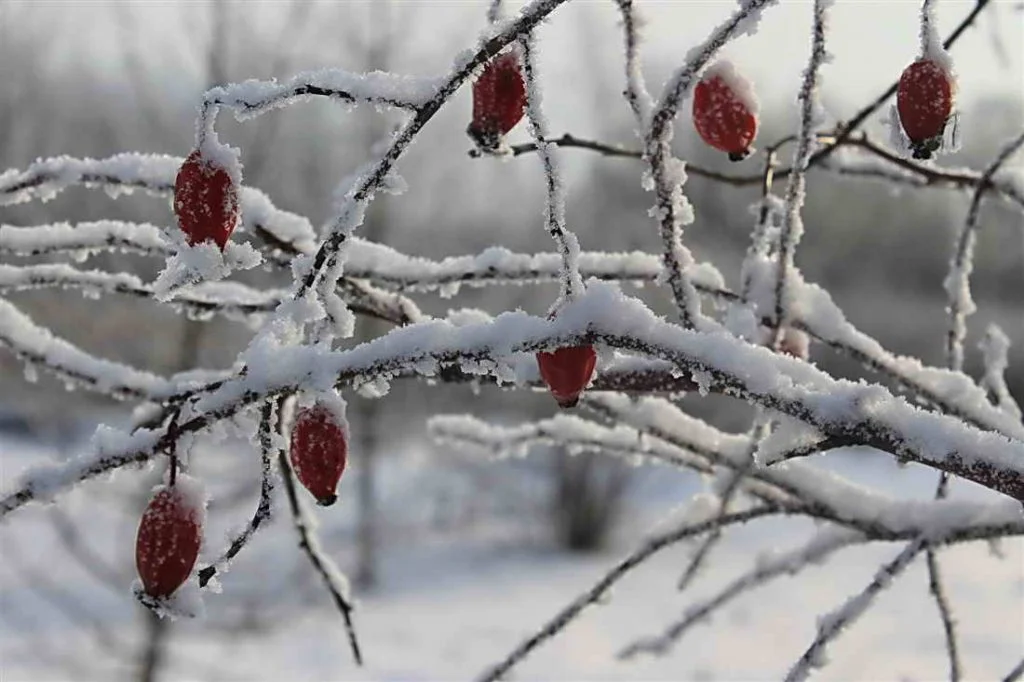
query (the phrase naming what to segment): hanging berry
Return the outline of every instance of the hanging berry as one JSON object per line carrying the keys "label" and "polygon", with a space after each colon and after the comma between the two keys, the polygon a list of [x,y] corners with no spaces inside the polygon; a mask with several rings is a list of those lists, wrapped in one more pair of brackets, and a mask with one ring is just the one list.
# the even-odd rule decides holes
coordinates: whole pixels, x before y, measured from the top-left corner
{"label": "hanging berry", "polygon": [[758,126],[758,105],[750,82],[735,70],[731,62],[721,61],[709,68],[694,88],[692,114],[694,126],[705,143],[728,154],[730,161],[740,161],[750,155]]}
{"label": "hanging berry", "polygon": [[910,143],[914,158],[929,159],[941,146],[944,133],[953,111],[956,84],[948,70],[936,60],[922,57],[910,65],[902,72],[897,91],[897,108],[901,125]]}
{"label": "hanging berry", "polygon": [[496,57],[486,65],[482,73],[473,85],[473,110],[472,121],[466,131],[480,149],[492,151],[498,148],[502,137],[514,128],[523,117],[526,105],[526,85],[523,77],[517,52],[509,51]]}
{"label": "hanging berry", "polygon": [[180,227],[191,246],[211,239],[223,250],[236,225],[239,211],[238,190],[227,169],[211,159],[204,157],[197,148],[186,159],[177,173],[174,192],[174,209]]}
{"label": "hanging berry", "polygon": [[591,345],[560,348],[553,352],[540,351],[536,354],[539,370],[542,378],[561,408],[571,408],[577,404],[580,396],[591,379],[596,365],[596,352]]}
{"label": "hanging berry", "polygon": [[319,505],[328,506],[337,500],[336,489],[347,462],[347,439],[343,422],[334,411],[320,404],[300,410],[291,434],[290,460],[296,476],[300,482],[316,499]]}
{"label": "hanging berry", "polygon": [[164,598],[174,593],[186,580],[194,567],[200,548],[205,503],[196,483],[179,474],[177,483],[172,486],[163,486],[157,489],[142,515],[136,536],[136,565],[145,593],[151,597]]}

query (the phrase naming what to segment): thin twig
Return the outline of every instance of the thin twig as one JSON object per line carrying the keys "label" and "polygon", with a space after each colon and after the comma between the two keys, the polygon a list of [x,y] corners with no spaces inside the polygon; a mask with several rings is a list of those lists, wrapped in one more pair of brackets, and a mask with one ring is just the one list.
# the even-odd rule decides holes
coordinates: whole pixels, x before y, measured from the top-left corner
{"label": "thin twig", "polygon": [[230,544],[228,549],[220,559],[198,571],[199,586],[204,588],[219,570],[218,566],[225,565],[237,555],[254,535],[263,522],[269,520],[272,515],[272,496],[274,489],[273,452],[280,449],[274,446],[273,437],[275,431],[274,416],[274,401],[269,400],[262,406],[259,433],[261,452],[261,483],[259,500],[255,511],[247,526]]}
{"label": "thin twig", "polygon": [[477,682],[494,682],[500,679],[538,647],[559,633],[588,606],[599,601],[606,592],[630,571],[661,550],[688,538],[701,535],[717,526],[731,525],[770,515],[793,513],[795,511],[767,506],[760,506],[747,510],[727,515],[715,521],[706,521],[698,523],[688,523],[679,528],[651,537],[640,547],[617,564],[591,587],[563,608],[534,634],[517,646],[500,662],[487,670],[476,678]]}
{"label": "thin twig", "polygon": [[927,543],[922,537],[908,544],[892,561],[883,565],[876,574],[873,580],[859,593],[848,599],[842,607],[827,615],[819,618],[817,635],[805,652],[786,675],[785,682],[803,682],[810,674],[813,668],[821,667],[824,663],[825,648],[833,641],[842,634],[845,629],[867,611],[879,593],[891,585],[893,579],[899,575],[925,547]]}

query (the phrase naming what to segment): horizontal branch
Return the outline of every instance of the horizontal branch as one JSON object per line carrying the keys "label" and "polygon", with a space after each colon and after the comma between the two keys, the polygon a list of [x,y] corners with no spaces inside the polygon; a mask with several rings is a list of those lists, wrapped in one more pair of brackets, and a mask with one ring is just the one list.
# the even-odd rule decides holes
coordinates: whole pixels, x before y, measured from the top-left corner
{"label": "horizontal branch", "polygon": [[[332,377],[338,386],[358,378],[388,378],[409,368],[430,377],[447,364],[503,376],[499,363],[515,355],[566,346],[595,343],[668,361],[692,377],[703,390],[718,391],[782,413],[817,428],[822,434],[841,437],[891,453],[902,461],[912,461],[968,479],[1018,500],[1024,500],[1024,443],[965,425],[954,418],[927,412],[877,386],[838,380],[805,363],[750,344],[724,333],[697,333],[663,321],[641,303],[605,285],[592,283],[584,295],[564,308],[557,320],[543,320],[521,312],[507,313],[486,322],[458,325],[438,320],[409,325],[351,349],[336,351],[311,346],[251,348],[241,356],[248,371],[195,397],[191,417],[156,437],[144,453],[134,447],[134,435],[118,450],[123,457],[147,456],[160,446],[167,447],[183,434],[196,432],[256,402],[299,389],[313,377]],[[5,498],[0,504],[0,517],[25,502],[12,505]]]}
{"label": "horizontal branch", "polygon": [[315,97],[324,97],[351,103],[367,103],[411,110],[421,108],[436,92],[439,84],[436,80],[403,76],[385,72],[354,73],[336,69],[324,69],[317,71],[300,73],[284,82],[273,79],[265,81],[253,80],[214,87],[203,94],[203,101],[234,110],[240,119],[253,117],[273,109],[283,107],[296,101],[309,100]]}
{"label": "horizontal branch", "polygon": [[[833,133],[824,133],[820,138],[831,141],[824,143],[823,148],[845,148],[862,151],[883,165],[852,163],[849,157],[824,159],[814,164],[837,173],[885,180],[920,187],[946,187],[962,189],[984,188],[1024,208],[1024,194],[1015,183],[997,177],[984,177],[982,173],[966,169],[945,168],[902,157],[876,142],[865,133],[840,139]],[[561,147],[588,150],[609,157],[643,159],[643,151],[579,137],[566,132],[561,137],[548,139],[548,143]],[[686,174],[736,187],[759,185],[763,179],[762,173],[732,173],[717,171],[697,164],[687,163]],[[510,146],[511,156],[517,156],[538,151],[536,143],[528,142]],[[775,177],[782,180],[793,172],[789,165],[775,170]],[[475,150],[469,154],[474,157],[483,156]],[[774,149],[780,146],[776,143],[768,147]]]}

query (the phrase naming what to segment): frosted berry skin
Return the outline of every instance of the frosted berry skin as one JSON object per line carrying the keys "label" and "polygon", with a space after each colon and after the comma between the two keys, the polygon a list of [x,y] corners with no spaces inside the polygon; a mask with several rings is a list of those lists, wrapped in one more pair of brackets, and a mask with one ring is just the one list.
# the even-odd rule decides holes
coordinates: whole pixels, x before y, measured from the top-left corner
{"label": "frosted berry skin", "polygon": [[943,133],[953,110],[955,86],[948,72],[938,63],[929,59],[920,59],[908,66],[902,73],[897,90],[897,108],[903,129],[911,143],[914,158],[927,159],[941,146]]}
{"label": "frosted berry skin", "polygon": [[526,104],[526,87],[521,70],[518,56],[514,51],[496,56],[486,67],[473,85],[473,110],[472,119],[467,132],[481,149],[494,150],[499,146],[502,137],[514,128],[524,116]]}
{"label": "frosted berry skin", "polygon": [[296,476],[301,484],[311,493],[321,506],[331,506],[337,499],[336,490],[347,461],[347,438],[344,430],[337,422],[331,412],[322,406],[318,405],[302,409],[297,416],[291,436],[290,451],[290,460]]}
{"label": "frosted berry skin", "polygon": [[751,153],[751,146],[757,134],[758,118],[719,75],[700,80],[694,89],[692,115],[694,125],[701,139],[710,146],[728,154],[731,161],[738,161],[744,159]]}
{"label": "frosted berry skin", "polygon": [[202,157],[198,148],[188,156],[180,168],[176,177],[174,193],[174,209],[178,223],[191,246],[211,240],[223,251],[236,225],[239,212],[238,191],[227,170]]}
{"label": "frosted berry skin", "polygon": [[181,491],[171,486],[160,490],[153,496],[142,515],[136,537],[136,566],[146,594],[160,599],[170,596],[187,580],[196,562],[201,544],[201,532],[200,511],[190,505]]}
{"label": "frosted berry skin", "polygon": [[561,348],[553,352],[540,351],[536,354],[539,370],[542,378],[560,407],[565,408],[572,408],[578,403],[580,396],[591,379],[596,365],[596,353],[592,345]]}

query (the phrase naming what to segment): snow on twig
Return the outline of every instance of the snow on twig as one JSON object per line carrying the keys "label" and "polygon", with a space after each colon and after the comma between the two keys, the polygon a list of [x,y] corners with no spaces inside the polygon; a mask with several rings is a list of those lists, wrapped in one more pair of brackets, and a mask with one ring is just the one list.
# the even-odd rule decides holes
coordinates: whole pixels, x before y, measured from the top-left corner
{"label": "snow on twig", "polygon": [[422,129],[475,71],[504,48],[527,33],[567,0],[535,0],[522,9],[517,18],[495,25],[488,38],[482,40],[475,52],[460,57],[453,70],[445,79],[441,80],[433,96],[417,108],[414,115],[396,134],[387,150],[381,155],[376,164],[358,179],[340,209],[329,221],[323,232],[328,236],[320,244],[313,258],[312,265],[296,284],[294,299],[299,301],[327,270],[333,267],[339,250],[360,223],[360,217],[375,194],[384,184],[392,168]]}
{"label": "snow on twig", "polygon": [[205,587],[216,574],[226,572],[230,562],[245,546],[264,522],[269,521],[272,515],[272,497],[275,485],[274,460],[273,454],[280,454],[282,450],[279,443],[275,442],[277,435],[275,428],[275,402],[267,400],[261,408],[259,434],[261,462],[261,476],[260,493],[257,507],[246,528],[233,539],[225,553],[215,562],[199,570],[198,575],[199,587]]}
{"label": "snow on twig", "polygon": [[566,201],[564,180],[555,146],[547,143],[548,127],[542,108],[542,94],[537,73],[536,42],[532,32],[521,38],[523,76],[526,84],[527,102],[526,108],[532,134],[542,162],[546,184],[545,227],[557,245],[561,260],[559,298],[551,308],[556,311],[563,300],[571,300],[581,294],[584,286],[579,270],[580,245],[576,235],[566,227]]}
{"label": "snow on twig", "polygon": [[637,120],[639,127],[637,132],[642,138],[644,131],[649,124],[651,113],[654,107],[654,102],[648,92],[643,78],[639,50],[641,17],[639,17],[632,0],[615,0],[619,7],[622,18],[625,55],[625,74],[626,86],[624,94]]}
{"label": "snow on twig", "polygon": [[[974,193],[964,225],[958,235],[948,274],[944,283],[948,296],[949,326],[947,334],[946,351],[950,368],[959,370],[963,363],[963,342],[966,336],[966,318],[976,309],[970,293],[970,276],[973,269],[974,248],[982,199],[986,182],[981,182]],[[995,172],[1005,164],[1014,153],[1024,146],[1024,131],[1003,147],[995,159],[983,173],[982,178],[986,181],[990,181]]]}
{"label": "snow on twig", "polygon": [[984,373],[981,383],[982,387],[988,392],[991,401],[996,407],[1017,420],[1022,420],[1022,412],[1020,406],[1010,393],[1005,378],[1005,373],[1008,367],[1008,353],[1010,345],[1010,338],[995,324],[989,326],[983,339],[979,344],[983,354],[984,366]]}
{"label": "snow on twig", "polygon": [[687,274],[687,270],[694,262],[692,254],[682,241],[682,227],[694,221],[693,210],[683,194],[682,187],[686,180],[685,166],[682,161],[673,157],[671,150],[672,125],[683,99],[690,91],[698,75],[727,41],[741,31],[751,31],[755,29],[762,10],[777,0],[751,0],[742,5],[732,16],[714,30],[707,40],[689,51],[685,65],[675,73],[666,85],[651,118],[644,140],[645,154],[656,199],[652,214],[659,223],[663,250],[663,260],[680,319],[684,327],[699,328],[707,323],[700,310],[700,302],[695,289]]}
{"label": "snow on twig", "polygon": [[[506,313],[486,322],[457,325],[439,320],[413,324],[343,352],[308,346],[256,349],[246,359],[249,371],[195,397],[195,416],[177,427],[184,433],[194,432],[251,404],[304,385],[329,387],[367,376],[387,377],[407,369],[429,374],[448,364],[497,369],[501,359],[550,348],[596,342],[671,362],[684,372],[698,372],[709,390],[719,391],[785,414],[831,435],[889,452],[899,458],[950,472],[1017,499],[1024,499],[1024,442],[972,428],[953,418],[920,410],[878,386],[838,380],[803,362],[746,343],[725,332],[703,333],[686,330],[657,318],[645,305],[606,285],[592,282],[581,298],[565,307],[557,320],[543,320],[520,312]],[[139,453],[129,449],[124,456],[134,456]]]}
{"label": "snow on twig", "polygon": [[814,128],[820,105],[817,99],[819,69],[828,57],[825,47],[828,13],[833,0],[814,0],[813,39],[811,55],[805,71],[798,97],[801,107],[800,125],[792,165],[793,171],[789,176],[785,196],[785,209],[782,214],[779,239],[778,271],[774,291],[774,318],[772,346],[778,348],[788,319],[789,272],[795,269],[794,257],[796,248],[802,238],[804,227],[801,211],[805,202],[806,174],[811,156],[815,133]]}

